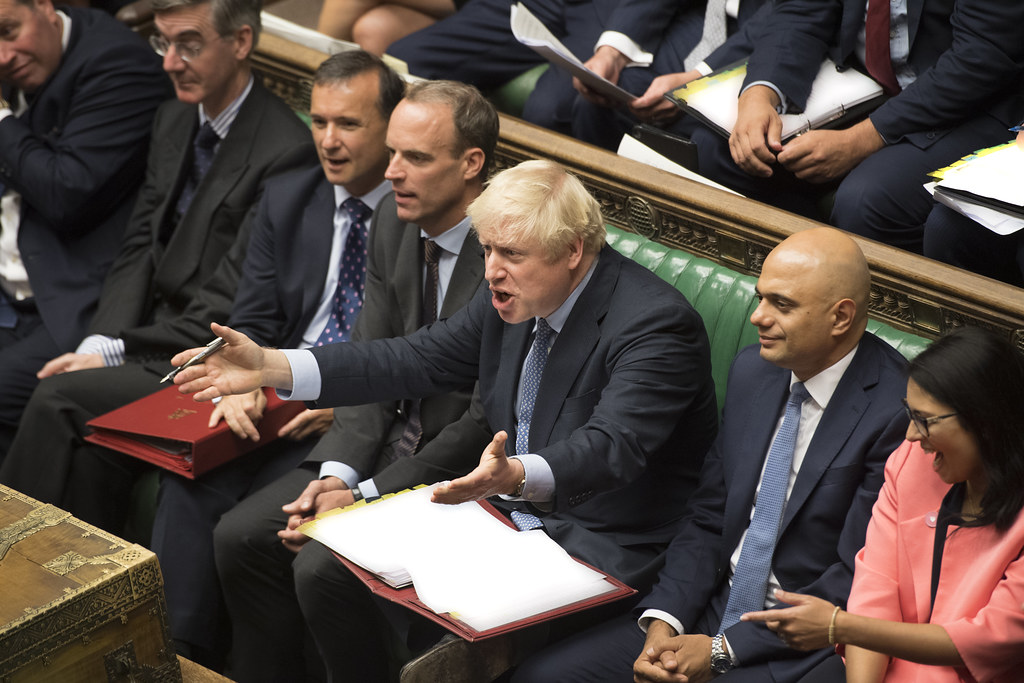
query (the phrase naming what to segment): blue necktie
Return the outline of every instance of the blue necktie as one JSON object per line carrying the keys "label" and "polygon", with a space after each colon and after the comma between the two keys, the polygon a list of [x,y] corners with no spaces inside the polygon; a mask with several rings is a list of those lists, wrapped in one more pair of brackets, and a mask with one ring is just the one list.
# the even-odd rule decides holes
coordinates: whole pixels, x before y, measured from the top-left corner
{"label": "blue necktie", "polygon": [[522,392],[518,419],[516,445],[516,454],[522,454],[529,453],[529,433],[538,389],[547,360],[554,332],[545,319],[539,317],[534,341],[524,365],[522,380]]}
{"label": "blue necktie", "polygon": [[[529,453],[529,434],[537,393],[550,350],[554,332],[545,319],[539,317],[534,341],[525,363],[521,382],[522,388],[516,438],[516,454]],[[514,511],[511,515],[513,521],[520,530],[524,531],[544,526],[539,518],[529,513]]]}
{"label": "blue necktie", "polygon": [[338,284],[335,293],[332,312],[315,345],[320,346],[331,343],[348,341],[356,318],[361,309],[366,272],[366,231],[365,220],[371,216],[372,210],[358,198],[350,197],[342,203],[341,208],[349,214],[350,224],[340,264]]}
{"label": "blue necktie", "polygon": [[800,419],[802,404],[810,397],[803,383],[797,382],[792,387],[781,427],[770,449],[757,498],[753,516],[747,532],[733,578],[731,590],[719,633],[738,622],[742,613],[764,609],[772,559],[782,518]]}

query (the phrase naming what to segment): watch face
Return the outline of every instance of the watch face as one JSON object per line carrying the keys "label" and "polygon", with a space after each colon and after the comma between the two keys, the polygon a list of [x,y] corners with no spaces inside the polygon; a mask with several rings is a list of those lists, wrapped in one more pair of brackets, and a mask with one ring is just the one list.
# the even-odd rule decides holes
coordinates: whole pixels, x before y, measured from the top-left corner
{"label": "watch face", "polygon": [[711,664],[712,671],[719,674],[725,673],[731,670],[732,666],[731,661],[728,656],[724,655],[721,656],[713,657]]}

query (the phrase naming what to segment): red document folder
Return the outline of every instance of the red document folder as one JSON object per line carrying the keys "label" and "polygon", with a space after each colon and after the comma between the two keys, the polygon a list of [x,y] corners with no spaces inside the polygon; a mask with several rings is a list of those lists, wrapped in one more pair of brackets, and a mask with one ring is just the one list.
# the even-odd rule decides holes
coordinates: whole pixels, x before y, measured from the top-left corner
{"label": "red document folder", "polygon": [[[476,630],[447,613],[441,614],[436,613],[420,601],[413,585],[400,588],[393,588],[370,572],[334,552],[339,560],[377,596],[399,604],[427,618],[466,640],[472,642],[486,639],[505,633],[511,632],[565,615],[581,611],[599,605],[622,599],[638,592],[610,575],[604,579],[616,589],[604,594],[483,631]],[[489,503],[485,501],[476,501],[494,516],[510,527],[515,528],[514,524]],[[602,573],[591,565],[574,558],[578,562]]]}
{"label": "red document folder", "polygon": [[194,478],[255,448],[276,439],[278,430],[305,407],[301,402],[282,401],[272,389],[264,389],[268,402],[258,427],[261,438],[259,442],[237,438],[222,420],[212,429],[207,426],[215,404],[211,402],[195,402],[190,395],[182,395],[176,386],[171,386],[89,421],[87,425],[93,428],[93,433],[84,437],[88,441],[136,457],[186,477]]}

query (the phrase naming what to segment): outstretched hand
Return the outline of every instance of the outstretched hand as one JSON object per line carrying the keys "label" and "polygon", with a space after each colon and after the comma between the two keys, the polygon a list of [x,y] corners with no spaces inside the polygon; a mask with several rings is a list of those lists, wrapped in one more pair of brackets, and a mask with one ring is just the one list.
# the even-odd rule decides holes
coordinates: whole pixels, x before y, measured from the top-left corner
{"label": "outstretched hand", "polygon": [[833,604],[813,596],[779,590],[775,590],[777,600],[793,606],[786,608],[749,612],[741,616],[742,621],[762,621],[768,629],[776,633],[787,646],[799,650],[811,650],[829,647],[829,628],[835,608]]}
{"label": "outstretched hand", "polygon": [[[279,351],[261,348],[246,336],[228,327],[213,322],[210,327],[214,335],[222,337],[226,343],[220,350],[207,358],[204,362],[181,371],[174,379],[182,393],[193,393],[196,400],[205,401],[216,397],[250,392],[263,386],[285,389],[291,389],[291,372],[287,361]],[[200,347],[180,352],[171,359],[172,365],[181,366],[204,349]]]}
{"label": "outstretched hand", "polygon": [[437,487],[432,494],[431,502],[447,504],[457,504],[481,499],[500,494],[512,494],[522,480],[525,468],[519,460],[508,458],[505,454],[506,431],[499,431],[482,453],[479,465],[472,471],[464,476]]}

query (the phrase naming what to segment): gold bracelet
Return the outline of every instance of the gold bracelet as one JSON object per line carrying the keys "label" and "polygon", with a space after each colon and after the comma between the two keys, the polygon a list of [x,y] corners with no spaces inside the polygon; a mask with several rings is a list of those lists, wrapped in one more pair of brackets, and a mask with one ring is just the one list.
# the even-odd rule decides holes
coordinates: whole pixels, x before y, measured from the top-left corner
{"label": "gold bracelet", "polygon": [[830,645],[836,645],[835,636],[835,631],[837,615],[841,611],[841,607],[836,605],[832,614],[828,631],[828,640]]}

